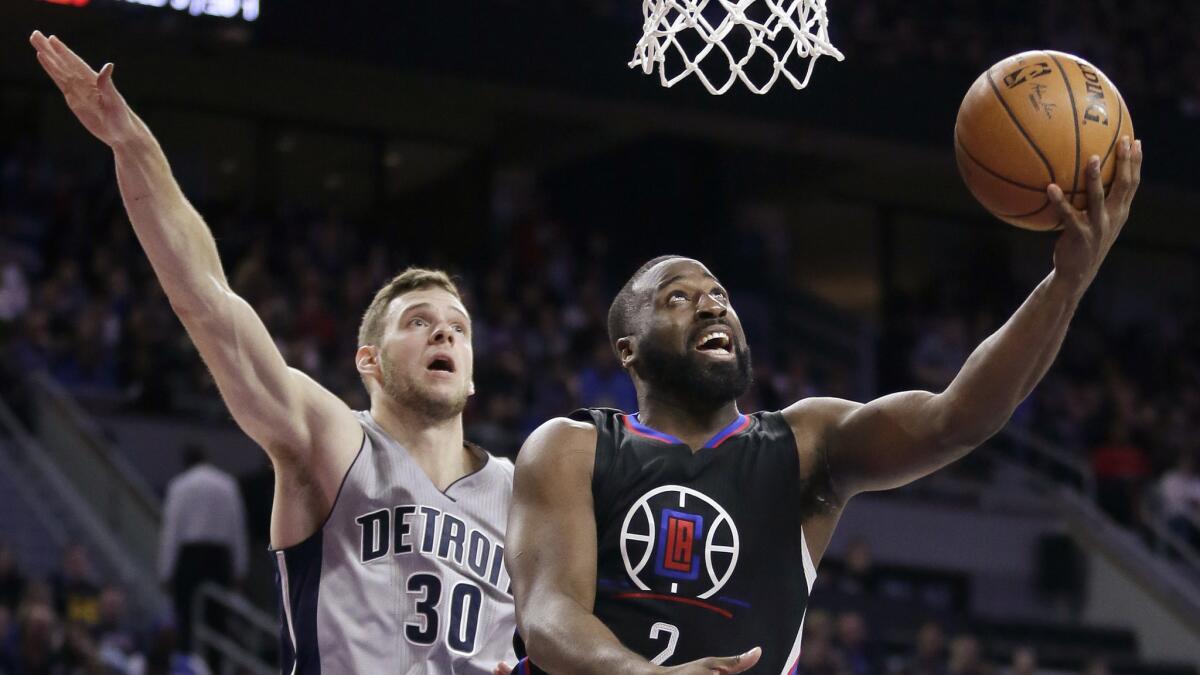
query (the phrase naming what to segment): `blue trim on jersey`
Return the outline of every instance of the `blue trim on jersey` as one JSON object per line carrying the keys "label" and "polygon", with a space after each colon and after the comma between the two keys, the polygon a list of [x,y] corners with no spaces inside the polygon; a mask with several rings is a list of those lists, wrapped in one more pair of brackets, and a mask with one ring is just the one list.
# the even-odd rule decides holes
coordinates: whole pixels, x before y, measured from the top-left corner
{"label": "blue trim on jersey", "polygon": [[641,436],[667,443],[685,445],[683,441],[669,434],[655,430],[641,423],[637,418],[637,413],[630,415],[625,415],[624,418],[627,428],[634,433]]}
{"label": "blue trim on jersey", "polygon": [[[672,444],[687,445],[684,441],[670,434],[656,430],[640,422],[638,418],[638,413],[623,415],[626,428],[637,435]],[[739,413],[737,418],[711,438],[703,447],[709,448],[717,447],[731,436],[748,428],[750,424],[750,418],[743,414]]]}
{"label": "blue trim on jersey", "polygon": [[295,633],[295,645],[291,640],[282,604],[280,608],[281,630],[281,674],[320,675],[321,668],[317,630],[317,613],[323,551],[323,530],[318,530],[302,543],[284,550],[283,556],[287,574],[289,597],[284,597],[282,580],[277,568],[275,578],[280,601],[288,603]]}
{"label": "blue trim on jersey", "polygon": [[709,448],[714,448],[718,446],[733,435],[742,431],[749,427],[750,422],[750,418],[744,415],[739,413],[738,418],[732,422],[719,432],[707,443],[702,447]]}
{"label": "blue trim on jersey", "polygon": [[717,600],[734,605],[749,609],[753,607],[749,602],[733,598],[726,596],[718,596]]}

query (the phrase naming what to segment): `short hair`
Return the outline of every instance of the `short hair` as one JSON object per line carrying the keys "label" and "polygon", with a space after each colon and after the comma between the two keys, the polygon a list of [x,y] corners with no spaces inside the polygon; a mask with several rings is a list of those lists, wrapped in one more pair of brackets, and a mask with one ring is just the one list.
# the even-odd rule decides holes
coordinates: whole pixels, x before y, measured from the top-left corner
{"label": "short hair", "polygon": [[615,297],[609,309],[607,321],[610,342],[615,352],[617,340],[632,334],[632,318],[635,312],[639,307],[638,294],[633,290],[637,283],[651,268],[666,260],[684,257],[679,255],[670,254],[656,257],[641,265],[627,281]]}
{"label": "short hair", "polygon": [[386,283],[375,295],[363,316],[358,333],[358,345],[378,344],[384,332],[384,321],[388,307],[395,298],[410,292],[432,288],[445,290],[461,301],[461,295],[455,283],[445,271],[414,267],[409,267]]}

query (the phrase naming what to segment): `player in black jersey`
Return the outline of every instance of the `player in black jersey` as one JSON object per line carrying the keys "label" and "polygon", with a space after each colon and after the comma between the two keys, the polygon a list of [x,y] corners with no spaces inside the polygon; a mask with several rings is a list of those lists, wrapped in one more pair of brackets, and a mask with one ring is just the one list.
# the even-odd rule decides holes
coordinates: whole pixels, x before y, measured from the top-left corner
{"label": "player in black jersey", "polygon": [[815,571],[847,500],[858,492],[898,487],[957,460],[999,430],[1053,362],[1076,307],[1125,222],[1140,177],[1141,147],[1126,138],[1119,143],[1117,179],[1106,201],[1096,157],[1088,164],[1088,212],[1076,211],[1055,185],[1047,191],[1066,224],[1054,250],[1054,268],[1006,323],[976,349],[944,392],[900,392],[863,404],[832,398],[806,398],[779,412],[742,415],[734,401],[750,384],[750,356],[743,330],[726,291],[702,263],[673,255],[650,261],[635,273],[613,302],[608,328],[617,355],[636,383],[639,413],[592,409],[545,423],[528,439],[518,458],[507,538],[507,558],[517,605],[517,624],[529,658],[518,664],[516,672],[585,673],[736,673],[756,666],[755,672],[795,674],[803,619]]}

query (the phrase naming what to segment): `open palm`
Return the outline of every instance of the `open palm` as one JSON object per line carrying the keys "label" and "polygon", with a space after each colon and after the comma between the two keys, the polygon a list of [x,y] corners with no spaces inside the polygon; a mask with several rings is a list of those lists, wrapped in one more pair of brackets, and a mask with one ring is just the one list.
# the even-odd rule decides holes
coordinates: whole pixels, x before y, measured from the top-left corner
{"label": "open palm", "polygon": [[29,39],[36,51],[38,61],[63,94],[69,107],[86,129],[107,145],[112,146],[132,137],[138,126],[138,120],[112,82],[113,64],[106,64],[98,73],[56,37],[52,36],[48,38],[36,30]]}

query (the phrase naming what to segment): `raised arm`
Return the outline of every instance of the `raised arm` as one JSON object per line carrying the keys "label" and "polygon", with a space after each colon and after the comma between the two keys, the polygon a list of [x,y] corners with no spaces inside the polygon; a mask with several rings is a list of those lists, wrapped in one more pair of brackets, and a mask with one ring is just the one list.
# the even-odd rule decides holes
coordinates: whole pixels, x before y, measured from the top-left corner
{"label": "raised arm", "polygon": [[858,492],[898,487],[928,474],[961,457],[999,431],[1048,370],[1057,355],[1074,312],[1125,223],[1140,179],[1142,156],[1141,143],[1125,138],[1119,142],[1116,182],[1105,200],[1098,157],[1091,158],[1087,170],[1089,204],[1086,213],[1073,208],[1056,184],[1047,189],[1048,196],[1062,215],[1065,228],[1056,243],[1053,269],[1005,324],[976,348],[944,393],[915,391],[892,394],[863,405],[834,399],[803,400],[785,411],[794,428],[810,432],[817,427],[818,446],[824,454],[837,496],[844,499]]}
{"label": "raised arm", "polygon": [[623,646],[615,635],[593,614],[597,572],[597,535],[591,486],[596,439],[595,427],[561,418],[546,422],[529,437],[518,456],[506,540],[506,564],[512,577],[518,628],[532,663],[547,673],[596,674],[678,673],[692,675],[741,672],[753,666],[761,652],[755,650],[739,657],[709,658],[670,668],[657,666]]}
{"label": "raised arm", "polygon": [[206,224],[184,196],[172,174],[165,155],[145,123],[131,110],[112,82],[113,65],[107,63],[98,74],[60,40],[35,32],[30,39],[41,65],[65,96],[68,106],[86,128],[113,150],[121,194],[134,230],[172,306],[208,366],[234,418],[242,429],[265,449],[276,464],[306,461],[315,447],[327,447],[350,453],[356,451],[362,433],[348,407],[305,375],[288,367],[254,309],[230,289],[220,262],[215,242]]}

